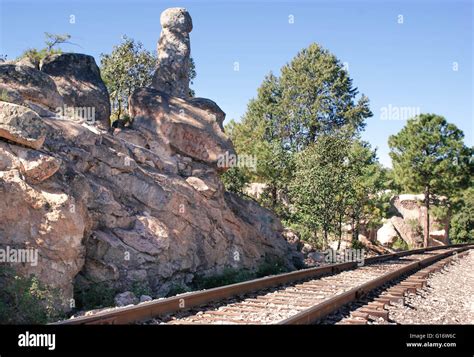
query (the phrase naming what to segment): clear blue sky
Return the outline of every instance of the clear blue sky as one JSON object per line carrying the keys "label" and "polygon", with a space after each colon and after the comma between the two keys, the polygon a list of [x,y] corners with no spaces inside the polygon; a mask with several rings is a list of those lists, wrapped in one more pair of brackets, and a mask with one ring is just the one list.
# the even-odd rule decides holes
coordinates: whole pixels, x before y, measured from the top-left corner
{"label": "clear blue sky", "polygon": [[[194,29],[191,35],[192,56],[195,60],[198,74],[193,87],[197,95],[215,100],[227,114],[227,118],[240,119],[266,73],[271,71],[275,73],[301,49],[316,41],[349,65],[349,72],[360,92],[369,97],[374,117],[369,119],[363,137],[377,148],[381,162],[390,167],[387,142],[388,136],[399,131],[406,122],[402,120],[381,120],[382,110],[390,105],[394,108],[407,107],[419,108],[421,112],[433,112],[444,116],[464,131],[467,145],[473,145],[473,1],[458,1],[306,1],[99,1],[15,1],[1,0],[0,53],[7,54],[9,59],[16,58],[25,48],[43,46],[43,32],[72,34],[72,40],[81,46],[64,45],[63,50],[92,54],[98,63],[100,53],[111,51],[113,45],[119,43],[123,33],[142,42],[147,49],[155,51],[160,32],[159,15],[166,7],[185,6],[193,17]],[[75,24],[70,24],[70,15],[75,15]],[[234,71],[234,62],[239,62],[239,71]],[[290,14],[294,17],[294,24],[289,23]],[[454,62],[458,63],[458,71],[453,70]],[[399,15],[403,15],[403,24],[399,24]]]}

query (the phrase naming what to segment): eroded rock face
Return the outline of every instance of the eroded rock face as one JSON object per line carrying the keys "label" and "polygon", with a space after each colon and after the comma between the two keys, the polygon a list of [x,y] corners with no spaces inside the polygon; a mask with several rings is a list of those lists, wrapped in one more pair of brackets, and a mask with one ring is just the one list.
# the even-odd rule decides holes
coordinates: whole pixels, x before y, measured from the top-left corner
{"label": "eroded rock face", "polygon": [[75,119],[96,123],[105,128],[110,128],[110,101],[108,91],[100,75],[100,71],[93,57],[88,55],[73,53],[64,53],[49,56],[42,60],[40,66],[40,70],[48,75],[53,79],[64,102],[63,110],[59,114],[70,118],[72,114],[64,113],[68,110],[73,110]]}
{"label": "eroded rock face", "polygon": [[189,77],[190,55],[190,40],[189,35],[193,27],[191,17],[185,8],[171,8],[166,10],[161,14],[160,19],[162,30],[160,38],[157,46],[158,56],[157,68],[153,78],[152,85],[154,88],[168,94],[183,98],[189,97]]}
{"label": "eroded rock face", "polygon": [[[72,278],[81,270],[75,279],[76,288],[99,284],[109,284],[120,291],[129,290],[137,284],[145,286],[156,296],[166,295],[173,286],[190,284],[197,274],[218,274],[226,267],[254,269],[267,260],[280,260],[293,269],[299,258],[296,250],[282,238],[282,226],[274,215],[254,203],[224,192],[216,166],[178,154],[161,155],[168,149],[157,145],[161,141],[156,133],[148,139],[140,131],[132,129],[119,132],[115,135],[93,131],[87,125],[64,119],[42,118],[46,137],[41,153],[19,152],[28,149],[5,143],[1,146],[7,154],[0,155],[1,182],[7,186],[4,204],[0,209],[1,222],[9,222],[5,228],[2,223],[2,244],[36,242],[41,237],[40,254],[48,257],[35,272],[47,283],[60,287],[69,300],[72,295]],[[31,230],[24,222],[31,222],[33,227],[41,222],[41,228]],[[33,199],[21,198],[34,192]],[[188,175],[179,167],[185,163]],[[57,269],[49,278],[47,271]],[[35,208],[28,208],[32,199]],[[44,230],[45,234],[38,236],[39,230]],[[60,267],[53,267],[58,259]],[[72,203],[75,213],[69,211]],[[38,176],[39,167],[44,174]],[[16,191],[10,188],[15,183]],[[11,172],[19,172],[14,177]],[[24,180],[20,175],[23,169]],[[13,207],[16,213],[9,211]]]}
{"label": "eroded rock face", "polygon": [[133,119],[133,128],[141,132],[144,136],[155,139],[156,145],[165,149],[167,155],[172,155],[178,153],[217,167],[218,160],[225,155],[235,154],[232,144],[223,131],[213,114],[199,106],[195,106],[192,101],[170,96],[162,92],[149,88],[138,88],[132,95],[129,102],[130,115]]}
{"label": "eroded rock face", "polygon": [[8,102],[26,106],[42,115],[46,115],[53,112],[64,104],[63,100],[57,89],[55,82],[46,74],[32,67],[12,64],[0,64],[0,88],[1,100]]}
{"label": "eroded rock face", "polygon": [[74,278],[83,267],[85,251],[82,243],[86,227],[86,213],[81,205],[68,191],[68,186],[57,181],[48,185],[31,185],[23,179],[19,170],[13,169],[0,172],[0,249],[31,249],[37,252],[37,262],[10,263],[21,275],[27,276],[33,274],[50,287],[58,290],[57,296],[59,305],[65,310],[70,310],[70,302],[73,297],[73,284]]}

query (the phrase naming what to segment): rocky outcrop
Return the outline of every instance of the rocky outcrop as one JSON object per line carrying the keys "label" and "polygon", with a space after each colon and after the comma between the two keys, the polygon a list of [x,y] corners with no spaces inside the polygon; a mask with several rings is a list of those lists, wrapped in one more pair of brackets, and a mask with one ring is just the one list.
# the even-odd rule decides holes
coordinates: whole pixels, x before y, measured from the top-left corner
{"label": "rocky outcrop", "polygon": [[40,70],[48,75],[53,79],[60,94],[64,101],[64,107],[59,109],[57,113],[69,119],[83,120],[92,123],[96,123],[100,126],[105,129],[110,127],[110,103],[108,91],[100,75],[100,71],[93,57],[88,55],[73,53],[65,53],[59,54],[51,55],[42,60],[40,64]]}
{"label": "rocky outcrop", "polygon": [[[74,284],[76,289],[86,289],[93,285],[108,286],[120,291],[131,291],[138,284],[157,296],[166,295],[175,285],[189,285],[197,275],[217,274],[228,268],[254,270],[267,261],[277,260],[291,269],[301,265],[300,254],[282,237],[283,227],[272,213],[253,202],[225,192],[218,173],[225,168],[216,165],[220,155],[234,153],[232,144],[222,131],[220,108],[206,100],[191,101],[150,88],[139,88],[129,100],[133,123],[131,128],[117,129],[113,132],[98,130],[86,122],[76,121],[67,116],[35,115],[25,105],[3,104],[0,108],[4,131],[9,133],[0,137],[0,246],[31,247],[37,249],[40,260],[37,266],[15,266],[23,274],[35,274],[45,283],[60,290],[63,307],[70,306]],[[43,78],[46,86],[42,105],[50,109],[63,99],[52,94],[57,84],[66,103],[95,106],[94,102],[83,102],[81,97],[92,101],[93,96],[85,88],[86,79],[99,75],[90,61],[79,61],[75,70],[71,55],[43,62],[41,68],[54,76],[54,82],[45,72],[13,67],[2,72],[9,84],[22,95],[30,92],[29,83],[37,91],[35,77]],[[10,79],[8,73],[18,73],[34,78]],[[88,93],[68,96],[67,88]],[[41,128],[41,136],[36,132],[35,128]]]}
{"label": "rocky outcrop", "polygon": [[[423,194],[413,195],[415,194],[403,194],[391,197],[391,208],[392,216],[377,232],[377,240],[382,244],[386,246],[390,246],[399,238],[403,240],[408,244],[410,248],[418,248],[423,246],[423,227],[425,223],[426,215],[426,210],[423,204],[424,198]],[[430,237],[428,242],[429,246],[449,244],[447,229],[449,222],[444,221],[440,221],[430,214]],[[443,201],[442,197],[437,199]],[[440,227],[446,228],[440,230]]]}
{"label": "rocky outcrop", "polygon": [[182,8],[171,8],[166,10],[161,14],[160,19],[162,30],[160,38],[157,46],[158,58],[157,68],[153,78],[152,85],[154,88],[168,94],[178,97],[185,98],[189,97],[189,77],[190,55],[190,41],[189,34],[193,28],[192,20],[186,9]]}
{"label": "rocky outcrop", "polygon": [[56,109],[63,106],[64,102],[58,91],[55,83],[51,77],[37,69],[26,66],[11,64],[0,64],[0,100],[25,106],[35,111],[40,115],[48,116],[55,112]]}

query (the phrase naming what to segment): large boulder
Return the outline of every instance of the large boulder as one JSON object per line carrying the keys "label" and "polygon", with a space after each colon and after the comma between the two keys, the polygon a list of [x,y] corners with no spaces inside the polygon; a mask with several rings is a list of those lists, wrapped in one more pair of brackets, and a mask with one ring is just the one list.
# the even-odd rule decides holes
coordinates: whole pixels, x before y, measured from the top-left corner
{"label": "large boulder", "polygon": [[226,136],[212,114],[210,116],[208,111],[195,106],[191,102],[181,98],[170,96],[165,93],[149,88],[138,88],[131,96],[129,102],[130,115],[133,119],[133,128],[146,135],[155,137],[166,151],[170,155],[178,153],[217,167],[218,161],[227,155],[235,155],[232,143]]}
{"label": "large boulder", "polygon": [[93,57],[85,54],[69,53],[51,55],[42,60],[40,66],[40,70],[50,76],[54,81],[64,101],[65,108],[57,113],[70,118],[72,113],[65,114],[68,110],[73,113],[75,119],[82,119],[88,122],[95,122],[104,128],[110,128],[110,103],[108,90],[101,78],[99,69]]}
{"label": "large boulder", "polygon": [[9,140],[18,144],[37,149],[41,148],[45,140],[45,127],[40,117],[34,112],[28,108],[15,104],[4,102],[0,102],[0,137]]}
{"label": "large boulder", "polygon": [[36,69],[29,66],[16,65],[8,63],[0,65],[0,100],[26,106],[36,111],[41,115],[51,115],[58,108],[62,107],[64,103],[62,98],[58,91],[55,82],[46,74]]}
{"label": "large boulder", "polygon": [[387,220],[383,225],[382,227],[378,229],[377,234],[377,241],[383,245],[387,246],[391,246],[398,238],[398,235],[396,230],[395,229],[391,220]]}
{"label": "large boulder", "polygon": [[191,18],[188,12],[183,8],[169,8],[161,14],[160,19],[162,30],[160,38],[157,47],[158,57],[157,68],[152,81],[152,86],[156,89],[171,95],[184,98],[189,97],[189,78],[190,56],[190,40],[189,35],[193,27]]}

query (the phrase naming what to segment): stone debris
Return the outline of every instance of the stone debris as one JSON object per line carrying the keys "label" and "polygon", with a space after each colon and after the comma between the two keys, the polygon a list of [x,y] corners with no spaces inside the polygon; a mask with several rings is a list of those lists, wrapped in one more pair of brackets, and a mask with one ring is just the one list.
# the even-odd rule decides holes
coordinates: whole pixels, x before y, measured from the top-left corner
{"label": "stone debris", "polygon": [[135,295],[133,292],[127,291],[116,295],[114,299],[115,305],[119,307],[137,304],[139,300]]}

